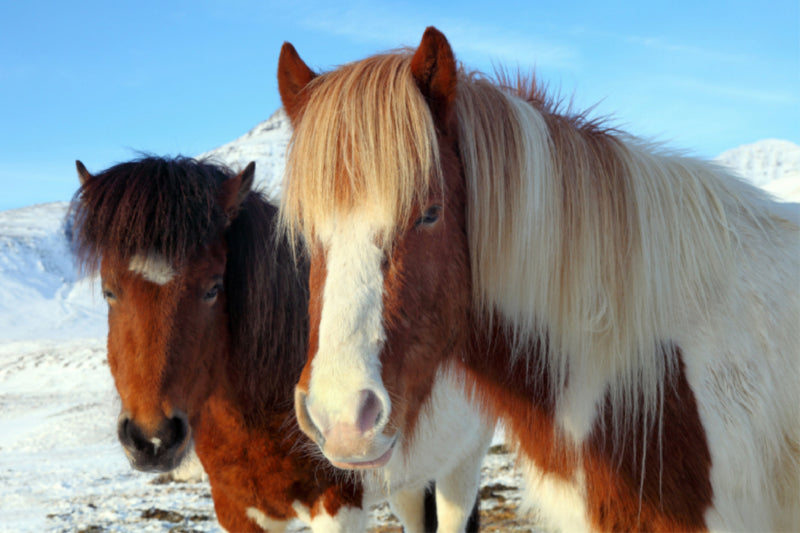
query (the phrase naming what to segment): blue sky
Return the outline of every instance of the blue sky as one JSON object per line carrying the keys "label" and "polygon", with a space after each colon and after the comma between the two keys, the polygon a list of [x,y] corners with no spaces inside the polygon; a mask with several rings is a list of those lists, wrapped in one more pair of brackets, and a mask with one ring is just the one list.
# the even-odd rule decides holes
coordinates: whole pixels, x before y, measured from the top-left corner
{"label": "blue sky", "polygon": [[464,0],[457,2],[408,1],[404,2],[281,2],[234,0],[75,2],[27,0],[0,4],[0,210],[51,201],[69,200],[78,185],[73,161],[80,158],[93,172],[136,156],[139,152],[196,155],[241,136],[280,107],[275,75],[280,44],[290,40],[313,69],[322,70],[402,45],[417,45],[426,25],[436,25],[449,39],[457,57],[469,67],[488,72],[497,64],[513,69],[536,70],[538,78],[582,108],[596,104],[594,116],[612,116],[612,123],[636,135],[663,141],[667,146],[710,158],[729,148],[765,138],[783,138],[800,144],[800,1],[623,1],[495,2]]}

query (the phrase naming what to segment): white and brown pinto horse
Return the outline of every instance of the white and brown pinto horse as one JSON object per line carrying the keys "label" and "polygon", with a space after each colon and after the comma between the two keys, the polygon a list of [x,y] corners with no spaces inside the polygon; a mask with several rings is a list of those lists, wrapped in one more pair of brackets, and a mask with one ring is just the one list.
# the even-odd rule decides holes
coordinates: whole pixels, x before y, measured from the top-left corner
{"label": "white and brown pinto horse", "polygon": [[413,434],[420,410],[443,374],[463,380],[491,417],[504,421],[525,463],[530,495],[563,529],[621,531],[800,530],[800,234],[795,213],[709,163],[662,152],[578,115],[562,114],[531,80],[491,80],[458,67],[445,36],[429,27],[418,49],[374,56],[317,77],[286,43],[279,59],[279,85],[284,105],[295,127],[287,163],[282,211],[287,231],[303,234],[311,255],[309,358],[295,393],[299,426],[317,441],[332,461],[383,464],[401,436]]}

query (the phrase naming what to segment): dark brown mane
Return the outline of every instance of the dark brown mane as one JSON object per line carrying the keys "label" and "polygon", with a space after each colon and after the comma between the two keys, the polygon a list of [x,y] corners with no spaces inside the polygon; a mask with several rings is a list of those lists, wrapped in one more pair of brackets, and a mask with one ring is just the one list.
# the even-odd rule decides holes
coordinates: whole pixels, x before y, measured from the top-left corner
{"label": "dark brown mane", "polygon": [[265,410],[291,410],[293,406],[293,391],[305,361],[306,352],[308,291],[308,267],[306,262],[296,263],[291,245],[281,231],[276,236],[277,208],[266,202],[261,194],[251,193],[244,202],[240,213],[227,231],[228,263],[225,279],[232,344],[235,373],[232,377],[240,397],[262,408],[251,413],[257,417]]}
{"label": "dark brown mane", "polygon": [[182,157],[171,159],[155,157],[146,157],[141,159],[116,165],[98,174],[79,189],[72,202],[69,216],[74,217],[74,241],[77,260],[82,270],[89,274],[96,274],[103,252],[113,251],[121,260],[127,260],[137,253],[157,253],[178,268],[198,249],[218,236],[227,223],[227,218],[217,199],[218,186],[233,175],[228,169]]}
{"label": "dark brown mane", "polygon": [[73,238],[76,257],[81,270],[89,274],[97,274],[103,254],[110,252],[125,261],[137,254],[155,252],[179,268],[205,245],[224,234],[228,247],[228,262],[224,279],[232,344],[230,365],[232,386],[250,423],[267,411],[291,408],[293,387],[304,362],[307,324],[307,267],[297,268],[287,241],[274,236],[277,209],[266,201],[260,193],[251,192],[243,202],[236,218],[230,223],[218,199],[221,184],[235,175],[223,166],[182,157],[172,158],[147,157],[109,168],[86,182],[75,195],[68,214],[73,220]]}

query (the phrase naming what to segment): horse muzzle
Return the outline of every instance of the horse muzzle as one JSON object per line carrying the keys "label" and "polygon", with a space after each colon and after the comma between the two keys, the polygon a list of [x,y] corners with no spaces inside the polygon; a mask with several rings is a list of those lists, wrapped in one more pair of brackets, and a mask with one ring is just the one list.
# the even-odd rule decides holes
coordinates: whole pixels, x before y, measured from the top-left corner
{"label": "horse muzzle", "polygon": [[354,406],[355,417],[353,422],[336,420],[321,410],[315,410],[313,406],[309,407],[307,394],[298,388],[295,393],[295,407],[299,428],[315,442],[331,464],[342,469],[367,469],[383,467],[390,460],[398,438],[397,434],[385,435],[386,421],[382,404],[375,393],[367,390],[360,391],[355,399]]}
{"label": "horse muzzle", "polygon": [[117,436],[132,467],[138,470],[149,472],[167,472],[174,469],[180,464],[190,447],[191,437],[191,430],[186,415],[178,413],[169,418],[165,417],[156,426],[154,430],[148,431],[135,421],[127,412],[123,412],[118,419]]}

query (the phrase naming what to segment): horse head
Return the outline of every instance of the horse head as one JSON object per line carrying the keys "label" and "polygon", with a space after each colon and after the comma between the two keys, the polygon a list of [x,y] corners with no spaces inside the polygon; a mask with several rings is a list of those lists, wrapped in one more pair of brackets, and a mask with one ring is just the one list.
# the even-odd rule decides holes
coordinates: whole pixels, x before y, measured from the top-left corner
{"label": "horse head", "polygon": [[[132,466],[144,471],[169,471],[177,466],[191,446],[193,425],[197,423],[213,387],[225,385],[217,382],[230,349],[229,323],[224,286],[227,251],[225,229],[237,213],[253,182],[254,164],[235,177],[185,161],[171,166],[162,160],[145,160],[116,167],[93,177],[80,162],[76,163],[82,186],[75,207],[78,223],[78,254],[91,269],[98,260],[103,296],[108,304],[108,363],[123,406],[117,425],[119,439]],[[197,170],[214,175],[212,192],[203,199],[197,180],[186,179],[186,175]],[[171,210],[158,203],[168,197],[170,204],[184,203],[183,209]],[[202,226],[201,230],[187,228],[193,224]],[[161,170],[157,178],[147,176]]]}
{"label": "horse head", "polygon": [[306,66],[290,43],[283,44],[277,76],[282,100],[295,128],[284,187],[283,214],[288,231],[302,231],[311,257],[308,360],[296,389],[296,411],[301,429],[316,441],[327,458],[340,468],[372,468],[387,464],[399,439],[412,439],[417,422],[439,373],[454,371],[447,362],[456,358],[464,346],[471,285],[466,232],[464,187],[456,150],[457,135],[452,112],[456,92],[456,62],[444,35],[429,27],[414,54],[389,54],[370,58],[318,76]]}

